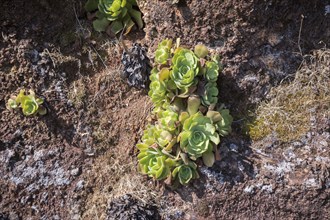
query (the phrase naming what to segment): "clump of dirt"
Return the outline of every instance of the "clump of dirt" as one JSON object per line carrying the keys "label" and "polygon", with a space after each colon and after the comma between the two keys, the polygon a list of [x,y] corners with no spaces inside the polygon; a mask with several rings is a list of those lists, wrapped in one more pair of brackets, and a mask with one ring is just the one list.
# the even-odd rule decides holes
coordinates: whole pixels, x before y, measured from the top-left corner
{"label": "clump of dirt", "polygon": [[127,79],[127,81],[130,86],[134,86],[138,88],[148,88],[149,84],[149,78],[151,70],[150,61],[146,53],[146,48],[136,43],[131,48],[126,51],[123,52],[122,56],[121,61],[124,67],[123,73],[123,77]]}
{"label": "clump of dirt", "polygon": [[142,220],[140,219],[149,220],[156,220],[160,219],[160,217],[156,206],[147,205],[140,201],[136,199],[131,195],[127,194],[123,196],[110,202],[110,203],[107,210],[108,217],[105,219],[112,220],[131,220],[129,219],[136,220]]}

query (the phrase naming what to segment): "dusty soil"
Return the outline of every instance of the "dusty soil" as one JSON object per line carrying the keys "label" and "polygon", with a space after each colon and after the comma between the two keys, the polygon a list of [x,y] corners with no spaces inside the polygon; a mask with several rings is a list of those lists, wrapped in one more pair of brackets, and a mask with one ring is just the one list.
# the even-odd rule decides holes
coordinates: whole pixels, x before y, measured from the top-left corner
{"label": "dusty soil", "polygon": [[[220,143],[221,160],[211,169],[204,168],[200,169],[201,177],[190,186],[174,190],[141,175],[136,171],[135,146],[141,136],[152,106],[145,91],[129,87],[120,76],[121,69],[120,60],[122,50],[115,40],[93,31],[83,8],[84,1],[60,1],[40,0],[27,3],[19,0],[10,1],[4,0],[0,12],[0,163],[0,219],[112,219],[116,212],[124,213],[120,219],[129,219],[130,213],[148,216],[153,215],[168,219],[330,219],[330,141],[329,118],[322,117],[322,126],[316,126],[299,140],[287,143],[268,137],[258,141],[252,141],[244,130],[245,117],[263,100],[267,99],[268,92],[282,81],[291,82],[305,54],[330,45],[330,14],[325,14],[326,1],[289,1],[235,0],[216,1],[180,0],[177,5],[168,0],[156,1],[143,0],[139,2],[146,26],[144,30],[128,36],[125,42],[129,45],[137,41],[149,47],[149,56],[161,38],[180,37],[182,44],[189,46],[202,42],[221,54],[224,69],[219,82],[220,100],[229,107],[235,118],[233,133]],[[11,112],[4,107],[7,99],[23,88],[31,88],[39,95],[45,98],[48,114],[40,117],[25,117],[19,112]]]}

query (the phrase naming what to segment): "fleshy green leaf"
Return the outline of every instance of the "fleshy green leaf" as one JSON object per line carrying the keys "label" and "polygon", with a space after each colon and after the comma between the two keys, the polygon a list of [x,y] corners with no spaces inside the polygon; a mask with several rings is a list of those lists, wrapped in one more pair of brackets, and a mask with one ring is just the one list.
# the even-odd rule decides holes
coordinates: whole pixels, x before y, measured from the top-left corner
{"label": "fleshy green leaf", "polygon": [[38,104],[39,105],[43,104],[44,100],[40,98],[36,98],[36,101]]}
{"label": "fleshy green leaf", "polygon": [[123,22],[124,26],[123,28],[125,28],[125,32],[124,35],[127,35],[131,30],[134,26],[135,24],[130,17],[130,16],[127,15]]}
{"label": "fleshy green leaf", "polygon": [[208,54],[208,50],[206,46],[202,45],[196,45],[194,49],[194,53],[195,53],[197,57],[202,58],[206,57]]}
{"label": "fleshy green leaf", "polygon": [[39,106],[38,113],[40,115],[45,115],[47,113],[47,109],[44,107],[43,106]]}
{"label": "fleshy green leaf", "polygon": [[167,68],[162,68],[159,73],[159,80],[162,81],[169,79],[170,73],[169,69]]}
{"label": "fleshy green leaf", "polygon": [[184,124],[184,121],[189,118],[189,113],[187,112],[181,112],[180,117],[179,115],[179,120],[181,124]]}
{"label": "fleshy green leaf", "polygon": [[199,109],[201,102],[200,98],[197,96],[190,96],[187,101],[188,103],[187,112],[188,110],[189,115],[193,115],[193,114],[197,113],[197,112]]}
{"label": "fleshy green leaf", "polygon": [[220,121],[221,119],[222,121],[222,117],[220,113],[221,112],[215,111],[213,111],[209,110],[206,115],[208,117],[214,122],[212,123],[216,123]]}
{"label": "fleshy green leaf", "polygon": [[88,0],[85,5],[84,7],[86,11],[90,12],[95,10],[98,9],[98,2],[100,1],[96,0]]}
{"label": "fleshy green leaf", "polygon": [[100,32],[105,31],[108,26],[109,26],[110,22],[107,18],[101,18],[103,19],[98,19],[94,21],[93,22],[93,26],[95,30]]}
{"label": "fleshy green leaf", "polygon": [[26,95],[25,96],[25,91],[24,90],[20,90],[20,91],[17,97],[16,96],[16,101],[19,105],[22,101],[22,100]]}
{"label": "fleshy green leaf", "polygon": [[112,33],[116,34],[120,32],[122,29],[123,31],[124,26],[123,26],[122,22],[118,21],[113,21],[110,26],[110,29]]}
{"label": "fleshy green leaf", "polygon": [[212,152],[205,152],[204,154],[203,152],[202,159],[203,157],[203,162],[206,166],[211,167],[212,167],[215,161],[214,153]]}
{"label": "fleshy green leaf", "polygon": [[130,9],[128,12],[133,19],[134,19],[137,24],[139,28],[140,29],[144,28],[143,27],[142,15],[141,12],[138,11],[133,9]]}

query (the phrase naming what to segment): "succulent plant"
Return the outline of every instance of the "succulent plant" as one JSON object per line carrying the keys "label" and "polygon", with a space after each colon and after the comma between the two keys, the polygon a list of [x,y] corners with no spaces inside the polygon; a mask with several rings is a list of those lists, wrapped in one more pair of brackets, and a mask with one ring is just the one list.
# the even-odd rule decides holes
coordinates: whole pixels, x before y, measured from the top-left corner
{"label": "succulent plant", "polygon": [[142,142],[148,144],[146,145],[151,145],[155,144],[160,147],[163,148],[165,147],[172,142],[173,136],[169,131],[159,125],[148,125],[146,131],[145,129],[144,134],[142,138]]}
{"label": "succulent plant", "polygon": [[218,78],[219,72],[218,73],[219,68],[218,64],[216,62],[212,61],[208,61],[207,63],[206,61],[206,67],[207,67],[205,75],[206,79],[210,82],[216,82]]}
{"label": "succulent plant", "polygon": [[158,180],[164,179],[170,175],[171,173],[171,169],[176,163],[174,159],[170,158],[166,155],[165,155],[157,148],[152,147],[148,147],[144,144],[142,144],[138,145],[138,147],[141,152],[138,154],[139,166],[141,172],[147,174],[151,177],[153,177]]}
{"label": "succulent plant", "polygon": [[166,39],[159,44],[157,50],[155,52],[155,61],[159,64],[165,64],[170,57],[172,44],[172,40]]}
{"label": "succulent plant", "polygon": [[164,156],[159,156],[154,159],[156,160],[151,160],[149,164],[149,169],[148,173],[151,177],[152,176],[158,180],[164,179],[168,177],[171,173],[171,167],[174,166],[175,163],[173,159],[167,158],[167,157],[163,155]]}
{"label": "succulent plant", "polygon": [[176,130],[177,130],[178,115],[179,114],[169,109],[168,110],[160,111],[158,117],[159,117],[159,121],[161,125],[169,131],[174,132]]}
{"label": "succulent plant", "polygon": [[199,175],[198,174],[196,168],[197,170],[197,166],[195,163],[191,162],[189,162],[188,165],[184,164],[182,164],[176,167],[172,172],[172,174],[173,178],[178,179],[179,182],[183,185],[188,185],[189,182],[193,179],[198,178]]}
{"label": "succulent plant", "polygon": [[153,145],[155,143],[156,143],[155,137],[154,135],[156,128],[154,125],[150,125],[150,123],[144,131],[142,138],[141,137],[142,142],[148,146]]}
{"label": "succulent plant", "polygon": [[43,99],[39,98],[36,97],[34,92],[31,90],[29,90],[29,95],[25,95],[25,90],[20,90],[20,91],[17,97],[15,96],[14,96],[8,100],[7,107],[9,109],[15,109],[19,107],[22,108],[22,111],[25,116],[29,116],[37,114],[42,115],[46,114],[47,112],[46,108],[41,105],[44,101]]}
{"label": "succulent plant", "polygon": [[206,115],[206,116],[210,118],[215,125],[217,132],[218,130],[219,135],[224,136],[228,135],[231,131],[231,125],[233,121],[233,117],[230,114],[228,109],[221,109],[218,111],[208,111]]}
{"label": "succulent plant", "polygon": [[151,72],[150,79],[151,81],[148,94],[154,104],[156,113],[160,111],[164,110],[168,108],[172,99],[173,99],[175,95],[176,87],[173,81],[169,78],[170,72],[168,68],[163,68],[159,71],[157,71],[157,68],[153,68]]}
{"label": "succulent plant", "polygon": [[216,104],[218,101],[218,93],[219,93],[217,88],[217,84],[214,82],[207,82],[204,88],[204,93],[202,97],[202,104],[206,106],[211,106],[209,105]]}
{"label": "succulent plant", "polygon": [[[93,22],[93,26],[96,31],[105,31],[110,24],[110,28],[113,33],[116,34],[125,29],[125,34],[129,33],[132,28],[136,23],[140,29],[143,27],[143,22],[141,17],[141,13],[133,8],[133,6],[137,6],[136,0],[88,0],[85,5],[85,9],[90,12],[98,9],[98,12],[96,13],[97,19]],[[134,24],[133,19],[135,22]]]}
{"label": "succulent plant", "polygon": [[[151,81],[149,88],[150,88],[148,94],[154,104],[156,108],[166,106],[169,102],[170,101],[167,96],[167,91],[166,84],[162,81],[158,80],[158,74],[156,71],[156,69],[153,69],[150,77]],[[152,80],[154,79],[152,78],[157,78],[157,79]]]}
{"label": "succulent plant", "polygon": [[150,76],[150,89],[148,94],[151,98],[154,105],[152,121],[153,124],[148,125],[142,138],[142,142],[137,145],[140,152],[138,156],[140,169],[144,173],[158,180],[168,178],[171,172],[174,181],[186,186],[190,181],[198,177],[197,166],[193,161],[201,159],[206,166],[210,167],[214,164],[217,152],[217,146],[220,141],[220,136],[225,136],[230,132],[233,119],[230,115],[228,110],[222,108],[217,111],[213,110],[218,103],[218,94],[217,81],[219,73],[219,64],[216,57],[211,57],[207,48],[203,45],[197,45],[193,51],[180,47],[178,41],[176,46],[172,47],[172,40],[166,39],[160,43],[156,51],[155,58],[155,64]]}
{"label": "succulent plant", "polygon": [[210,118],[205,116],[200,112],[195,113],[197,114],[192,115],[183,122],[183,128],[181,133],[179,134],[178,139],[180,142],[180,147],[183,151],[188,153],[191,159],[196,159],[202,156],[206,152],[212,152],[213,148],[213,144],[217,145],[220,141],[219,135],[216,131],[216,128]]}
{"label": "succulent plant", "polygon": [[233,117],[230,114],[228,109],[222,109],[221,111],[220,109],[221,119],[221,120],[216,123],[216,128],[218,132],[221,136],[225,136],[229,134],[231,131],[231,125],[233,121]]}
{"label": "succulent plant", "polygon": [[117,20],[120,15],[123,16],[125,16],[127,12],[127,8],[125,7],[127,3],[127,1],[117,0],[99,0],[99,4],[98,5],[99,11],[107,15],[108,20]]}
{"label": "succulent plant", "polygon": [[197,83],[197,81],[195,77],[198,75],[199,71],[198,63],[198,59],[194,53],[190,50],[182,48],[177,48],[172,59],[172,65],[171,78],[174,82],[176,84],[177,88],[181,90],[183,94],[186,94],[189,90],[189,88]]}

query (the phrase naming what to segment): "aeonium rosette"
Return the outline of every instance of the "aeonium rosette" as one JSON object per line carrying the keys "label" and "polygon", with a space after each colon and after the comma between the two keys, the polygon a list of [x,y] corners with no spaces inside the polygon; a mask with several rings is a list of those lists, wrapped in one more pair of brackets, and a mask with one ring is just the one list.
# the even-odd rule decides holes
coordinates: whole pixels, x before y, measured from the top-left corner
{"label": "aeonium rosette", "polygon": [[[183,122],[183,127],[182,131],[179,135],[178,139],[180,143],[180,147],[183,151],[187,153],[191,159],[196,159],[203,156],[204,164],[208,166],[212,166],[214,161],[214,157],[213,150],[214,146],[218,145],[220,141],[220,138],[212,121],[209,117],[204,116],[201,112],[198,112],[192,115]],[[208,159],[206,162],[204,158]]]}
{"label": "aeonium rosette", "polygon": [[219,67],[217,62],[213,61],[207,61],[206,64],[206,69],[205,78],[210,82],[216,82],[218,78],[219,74]]}
{"label": "aeonium rosette", "polygon": [[142,142],[148,145],[153,145],[155,144],[161,148],[171,148],[176,142],[174,135],[172,135],[169,131],[158,124],[154,125],[148,125],[146,129],[142,138]]}
{"label": "aeonium rosette", "polygon": [[167,60],[169,59],[171,54],[172,40],[166,39],[159,44],[157,49],[155,53],[155,61],[159,64],[166,64]]}
{"label": "aeonium rosette", "polygon": [[119,33],[121,30],[125,29],[125,34],[129,33],[132,28],[135,24],[132,19],[132,17],[140,29],[143,27],[143,23],[141,13],[133,8],[133,6],[137,6],[136,0],[88,0],[85,5],[85,11],[92,12],[98,9],[98,11],[96,14],[97,19],[93,22],[93,26],[96,31],[105,31],[110,24],[110,30],[115,34]]}
{"label": "aeonium rosette", "polygon": [[231,130],[231,125],[233,121],[233,117],[230,114],[228,109],[223,109],[219,111],[222,117],[220,121],[218,122],[217,122],[216,126],[217,130],[221,136],[225,136],[229,134],[230,133],[232,129]]}
{"label": "aeonium rosette", "polygon": [[177,129],[178,124],[178,120],[179,116],[178,113],[170,109],[166,109],[168,110],[160,111],[158,115],[159,119],[159,123],[165,128],[169,131],[171,132],[175,132]]}
{"label": "aeonium rosette", "polygon": [[116,20],[121,15],[122,17],[126,15],[127,11],[127,10],[126,6],[127,2],[126,0],[99,0],[99,2],[98,7],[100,12],[105,14],[106,15],[108,20]]}
{"label": "aeonium rosette", "polygon": [[35,92],[31,90],[29,90],[29,94],[25,96],[25,90],[20,90],[18,96],[14,96],[8,100],[7,107],[9,109],[15,109],[21,106],[22,110],[22,111],[25,116],[29,116],[36,115],[36,114],[43,115],[47,113],[47,112],[46,108],[42,106],[44,100],[35,96]]}
{"label": "aeonium rosette", "polygon": [[190,50],[182,48],[177,48],[172,59],[172,65],[171,78],[174,82],[178,89],[180,89],[182,94],[186,94],[189,90],[189,88],[197,83],[196,76],[197,76],[199,72],[198,59],[194,53]]}
{"label": "aeonium rosette", "polygon": [[153,80],[155,81],[151,81],[150,85],[150,89],[148,93],[149,96],[154,104],[156,108],[159,107],[163,107],[163,105],[169,102],[169,101],[166,96],[167,92],[166,90],[166,86],[164,82],[157,80]]}
{"label": "aeonium rosette", "polygon": [[208,117],[212,120],[215,125],[217,131],[221,136],[225,136],[229,134],[231,131],[231,125],[233,121],[233,117],[230,114],[228,109],[221,109],[218,111],[208,111],[206,115]]}
{"label": "aeonium rosette", "polygon": [[207,82],[204,88],[204,94],[202,96],[202,101],[203,105],[208,106],[212,105],[213,104],[217,104],[218,100],[218,94],[219,94],[216,82]]}
{"label": "aeonium rosette", "polygon": [[150,79],[151,82],[149,87],[150,89],[148,93],[148,94],[151,99],[153,103],[155,108],[153,112],[157,113],[157,112],[168,108],[169,105],[171,100],[174,96],[175,87],[174,83],[170,78],[170,70],[167,68],[163,68],[159,71],[158,72],[157,68],[153,68],[151,72]]}
{"label": "aeonium rosette", "polygon": [[179,182],[183,185],[187,185],[190,181],[199,177],[199,176],[196,169],[197,169],[197,165],[194,163],[190,161],[189,162],[188,164],[183,164],[176,166],[172,172],[172,174],[173,178],[178,179]]}
{"label": "aeonium rosette", "polygon": [[161,180],[167,178],[171,173],[171,168],[176,164],[175,160],[165,155],[156,147],[149,146],[145,144],[141,143],[136,146],[139,148],[140,152],[138,155],[139,164],[139,168],[142,173],[147,174],[151,177],[153,177],[158,180]]}

